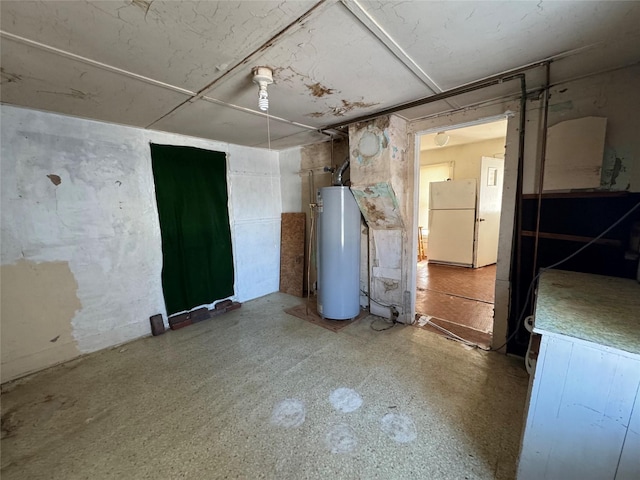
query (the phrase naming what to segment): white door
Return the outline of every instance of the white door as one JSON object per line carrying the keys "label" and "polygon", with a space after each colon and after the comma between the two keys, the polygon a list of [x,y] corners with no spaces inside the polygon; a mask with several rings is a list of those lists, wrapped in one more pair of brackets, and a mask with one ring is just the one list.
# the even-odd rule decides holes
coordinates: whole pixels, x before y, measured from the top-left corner
{"label": "white door", "polygon": [[503,182],[504,170],[504,160],[491,157],[482,157],[481,168],[478,190],[477,222],[475,248],[473,266],[476,268],[496,263],[497,259]]}

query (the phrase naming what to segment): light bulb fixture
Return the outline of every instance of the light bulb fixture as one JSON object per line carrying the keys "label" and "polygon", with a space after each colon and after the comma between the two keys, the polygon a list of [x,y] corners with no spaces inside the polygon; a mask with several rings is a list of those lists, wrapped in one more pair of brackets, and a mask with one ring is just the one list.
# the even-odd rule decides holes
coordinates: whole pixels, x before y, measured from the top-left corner
{"label": "light bulb fixture", "polygon": [[258,106],[260,110],[267,111],[269,107],[267,85],[272,84],[273,82],[273,72],[269,67],[260,66],[252,68],[253,82],[259,85],[258,102]]}
{"label": "light bulb fixture", "polygon": [[450,136],[444,132],[438,132],[434,138],[434,142],[437,146],[442,147],[444,147],[449,142],[450,138]]}

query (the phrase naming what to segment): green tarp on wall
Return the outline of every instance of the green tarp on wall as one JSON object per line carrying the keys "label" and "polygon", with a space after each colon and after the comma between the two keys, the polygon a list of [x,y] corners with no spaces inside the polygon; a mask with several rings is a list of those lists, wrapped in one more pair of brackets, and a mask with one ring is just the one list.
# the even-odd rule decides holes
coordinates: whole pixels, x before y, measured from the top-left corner
{"label": "green tarp on wall", "polygon": [[226,177],[226,157],[224,153],[203,150],[191,147],[157,145],[151,144],[152,164],[161,231],[163,258],[162,283],[167,312],[170,315],[233,295],[234,276],[231,239],[227,203],[228,199]]}

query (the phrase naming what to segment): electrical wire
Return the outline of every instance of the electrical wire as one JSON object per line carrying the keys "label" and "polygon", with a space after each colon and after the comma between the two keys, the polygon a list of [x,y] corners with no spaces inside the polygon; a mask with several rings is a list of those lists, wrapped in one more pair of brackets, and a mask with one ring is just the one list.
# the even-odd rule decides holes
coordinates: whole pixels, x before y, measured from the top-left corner
{"label": "electrical wire", "polygon": [[[385,331],[390,329],[397,325],[399,322],[396,321],[395,318],[392,319],[391,324],[384,328],[380,329],[374,328],[373,324],[381,319],[385,321],[385,323],[389,324],[388,320],[381,318],[374,318],[371,323],[370,326],[371,329],[378,332]],[[360,288],[360,292],[368,298],[372,302],[380,306],[388,308],[397,308],[393,305],[387,304],[382,303],[371,298],[367,292],[361,289]]]}
{"label": "electrical wire", "polygon": [[268,108],[266,113],[267,123],[268,141],[268,149],[271,150],[271,146],[270,129],[270,118]]}
{"label": "electrical wire", "polygon": [[446,334],[453,340],[458,341],[468,346],[481,349],[486,350],[479,346],[479,345],[469,341],[438,325],[431,321],[432,320],[427,319],[426,324],[429,325]]}
{"label": "electrical wire", "polygon": [[632,213],[640,207],[640,202],[639,202],[629,210],[621,217],[596,237],[594,238],[577,250],[563,259],[549,266],[540,269],[539,273],[534,277],[530,283],[527,291],[525,303],[517,320],[516,327],[514,331],[506,340],[502,345],[496,348],[491,348],[490,351],[498,351],[505,347],[515,336],[520,330],[530,300],[533,289],[537,281],[543,272],[553,269],[573,258],[588,247],[599,240],[610,231],[618,225]]}
{"label": "electrical wire", "polygon": [[370,326],[371,329],[377,332],[380,332],[388,330],[396,326],[397,322],[394,320],[390,325],[385,319],[385,321],[388,325],[387,327],[379,329],[373,326],[375,322],[379,320],[379,318],[374,318],[371,323]]}
{"label": "electrical wire", "polygon": [[369,300],[377,304],[377,305],[389,308],[396,308],[395,305],[387,304],[382,303],[371,298],[367,292],[361,289],[361,293],[366,296]]}

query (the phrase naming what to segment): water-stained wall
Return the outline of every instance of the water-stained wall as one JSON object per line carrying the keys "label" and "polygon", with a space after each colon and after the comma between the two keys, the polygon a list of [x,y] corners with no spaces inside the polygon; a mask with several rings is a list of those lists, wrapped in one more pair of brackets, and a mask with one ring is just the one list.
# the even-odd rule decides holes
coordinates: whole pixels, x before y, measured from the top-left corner
{"label": "water-stained wall", "polygon": [[161,283],[162,253],[150,154],[149,143],[184,145],[226,152],[228,156],[229,205],[235,267],[235,298],[241,302],[278,290],[281,201],[277,152],[256,149],[80,119],[2,105],[1,155],[2,219],[1,257],[2,271],[2,382],[80,355],[150,334],[149,317],[160,312],[166,317]]}
{"label": "water-stained wall", "polygon": [[396,116],[387,116],[368,122],[351,125],[349,129],[352,190],[369,228],[369,291],[371,313],[390,318],[396,310],[399,320],[406,323],[412,323],[412,300],[410,294],[410,284],[416,280],[411,278],[411,263],[414,259],[409,250],[411,246],[407,239],[407,234],[413,227],[414,162],[407,159],[407,122]]}

